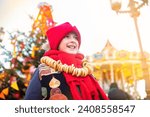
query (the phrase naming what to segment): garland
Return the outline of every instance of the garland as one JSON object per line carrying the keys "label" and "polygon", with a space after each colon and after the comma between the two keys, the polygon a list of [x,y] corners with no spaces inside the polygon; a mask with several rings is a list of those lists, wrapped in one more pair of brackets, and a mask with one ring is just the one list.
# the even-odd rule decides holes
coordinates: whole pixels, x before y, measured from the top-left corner
{"label": "garland", "polygon": [[49,57],[45,56],[40,59],[41,63],[43,63],[49,66],[55,70],[61,72],[65,72],[73,75],[74,76],[80,77],[78,76],[84,77],[92,73],[93,69],[92,68],[87,62],[83,62],[82,65],[84,67],[80,68],[77,68],[73,65],[75,64],[70,65],[64,64],[62,64],[60,60],[57,61]]}

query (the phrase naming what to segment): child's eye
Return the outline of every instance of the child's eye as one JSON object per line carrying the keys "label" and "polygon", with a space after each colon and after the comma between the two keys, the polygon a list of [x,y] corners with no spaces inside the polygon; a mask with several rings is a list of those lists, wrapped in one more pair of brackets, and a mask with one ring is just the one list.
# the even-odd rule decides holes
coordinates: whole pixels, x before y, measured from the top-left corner
{"label": "child's eye", "polygon": [[69,35],[64,36],[67,38],[69,38]]}
{"label": "child's eye", "polygon": [[78,39],[78,37],[76,36],[73,37],[76,39]]}

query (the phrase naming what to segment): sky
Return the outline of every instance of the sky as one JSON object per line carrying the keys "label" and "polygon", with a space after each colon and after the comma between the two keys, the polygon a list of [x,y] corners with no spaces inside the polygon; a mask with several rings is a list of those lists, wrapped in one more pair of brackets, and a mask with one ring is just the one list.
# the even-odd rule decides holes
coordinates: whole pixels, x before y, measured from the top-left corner
{"label": "sky", "polygon": [[[81,45],[80,51],[86,55],[90,55],[94,53],[99,52],[103,49],[108,39],[114,47],[118,50],[136,51],[138,52],[140,51],[137,37],[134,24],[133,19],[129,14],[118,14],[111,9],[110,0],[0,0],[0,27],[4,27],[4,30],[10,32],[17,30],[27,32],[31,30],[33,22],[29,17],[29,14],[35,18],[37,17],[39,10],[38,5],[42,2],[46,2],[52,6],[53,10],[52,14],[54,21],[60,24],[67,21],[76,26],[80,30],[82,40]],[[138,23],[143,49],[145,51],[150,53],[149,38],[150,40],[150,4],[149,6],[145,6],[140,9],[140,15],[138,18]],[[122,10],[127,10],[128,0],[122,0],[122,6],[123,6]]]}

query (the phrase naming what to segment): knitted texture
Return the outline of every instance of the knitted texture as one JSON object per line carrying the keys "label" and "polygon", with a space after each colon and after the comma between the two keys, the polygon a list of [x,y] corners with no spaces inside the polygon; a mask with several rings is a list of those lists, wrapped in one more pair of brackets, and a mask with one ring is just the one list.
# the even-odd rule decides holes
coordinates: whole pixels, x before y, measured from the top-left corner
{"label": "knitted texture", "polygon": [[59,45],[62,40],[68,33],[73,32],[77,34],[79,45],[80,47],[81,42],[81,38],[80,33],[76,27],[77,26],[72,26],[69,22],[65,22],[65,23],[59,25],[52,28],[51,28],[46,32],[47,36],[50,46],[51,50],[57,50]]}

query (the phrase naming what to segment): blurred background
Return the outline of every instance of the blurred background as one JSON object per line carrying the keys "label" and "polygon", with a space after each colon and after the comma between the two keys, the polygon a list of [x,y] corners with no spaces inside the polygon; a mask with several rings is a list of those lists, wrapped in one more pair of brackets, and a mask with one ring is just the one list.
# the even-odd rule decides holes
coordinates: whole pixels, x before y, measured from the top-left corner
{"label": "blurred background", "polygon": [[47,29],[53,27],[58,24],[68,21],[77,26],[81,33],[82,41],[80,52],[85,54],[85,58],[90,62],[94,69],[94,75],[103,89],[104,89],[107,94],[111,83],[116,82],[121,89],[129,93],[135,99],[150,99],[150,81],[149,77],[150,69],[150,49],[148,41],[150,37],[149,27],[150,29],[150,9],[148,0],[85,0],[79,1],[81,0],[33,0],[35,1],[27,0],[0,0],[0,75],[0,99],[4,99],[8,100],[15,99],[23,99],[25,94],[26,89],[35,70],[44,51],[41,47],[46,41],[45,33]]}

